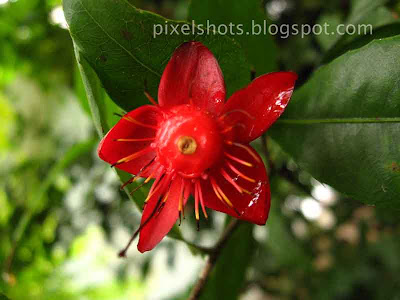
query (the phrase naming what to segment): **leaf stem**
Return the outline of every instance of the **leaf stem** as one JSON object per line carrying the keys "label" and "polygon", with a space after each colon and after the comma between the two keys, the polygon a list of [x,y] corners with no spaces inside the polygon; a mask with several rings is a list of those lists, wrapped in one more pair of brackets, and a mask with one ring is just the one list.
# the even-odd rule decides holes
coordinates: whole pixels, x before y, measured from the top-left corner
{"label": "leaf stem", "polygon": [[286,164],[284,164],[279,168],[277,167],[271,158],[269,153],[267,136],[265,135],[266,134],[262,135],[262,150],[267,162],[270,169],[270,175],[271,177],[275,175],[277,175],[285,179],[289,182],[308,195],[311,195],[311,189],[309,185],[303,183],[299,180],[299,176],[298,172],[293,171],[287,168]]}

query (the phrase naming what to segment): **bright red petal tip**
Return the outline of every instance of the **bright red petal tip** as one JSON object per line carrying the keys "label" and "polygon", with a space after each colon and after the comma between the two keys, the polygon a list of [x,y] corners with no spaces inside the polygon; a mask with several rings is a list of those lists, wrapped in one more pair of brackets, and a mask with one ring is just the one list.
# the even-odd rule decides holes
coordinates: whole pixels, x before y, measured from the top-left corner
{"label": "bright red petal tip", "polygon": [[152,142],[151,139],[155,137],[156,131],[153,127],[157,126],[160,113],[157,107],[148,105],[134,110],[126,114],[107,134],[102,140],[98,147],[98,154],[101,159],[111,164],[115,164],[122,159],[136,153],[140,154],[141,150],[144,155],[139,155],[135,158],[127,162],[116,165],[116,167],[129,173],[136,174],[157,155],[153,150],[146,152]]}
{"label": "bright red petal tip", "polygon": [[[243,161],[251,163],[252,167],[246,166],[228,158],[222,166],[227,175],[234,180],[234,182],[238,187],[236,187],[225,178],[223,173],[218,168],[210,174],[210,178],[214,178],[218,186],[233,205],[234,210],[220,200],[215,193],[210,180],[205,181],[201,181],[202,190],[206,207],[228,214],[234,217],[260,225],[264,225],[268,217],[270,206],[270,188],[265,167],[257,152],[250,147],[246,145],[247,149],[251,151],[251,154],[243,148],[233,146],[227,151],[231,157],[236,157]],[[241,194],[237,189],[239,186],[247,191]]]}
{"label": "bright red petal tip", "polygon": [[229,99],[224,107],[221,115],[226,114],[225,121],[229,124],[242,124],[235,128],[236,140],[247,143],[257,138],[270,127],[283,112],[290,99],[298,76],[292,72],[275,72],[258,77],[245,88],[234,93]]}
{"label": "bright red petal tip", "polygon": [[225,100],[225,86],[223,76],[217,61],[211,52],[204,45],[199,42],[189,42],[183,44],[177,48],[165,69],[160,82],[158,93],[158,99],[160,106],[170,106],[193,103],[195,105],[210,112],[217,114],[221,111]]}
{"label": "bright red petal tip", "polygon": [[[157,207],[162,203],[165,195],[160,188],[148,201],[144,209],[141,221],[142,226],[147,219],[150,219],[140,232],[140,236],[138,246],[138,250],[143,253],[143,252],[152,250],[167,234],[172,228],[179,216],[179,199],[181,196],[182,186],[185,182],[179,176],[172,181],[168,195],[168,197],[160,211]],[[168,186],[169,182],[167,180],[164,184]]]}

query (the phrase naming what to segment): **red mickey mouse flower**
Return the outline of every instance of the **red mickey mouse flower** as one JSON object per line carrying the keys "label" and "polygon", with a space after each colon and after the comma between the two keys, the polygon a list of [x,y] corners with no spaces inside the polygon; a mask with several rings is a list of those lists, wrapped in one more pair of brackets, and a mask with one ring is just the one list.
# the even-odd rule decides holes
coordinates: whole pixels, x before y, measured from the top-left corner
{"label": "red mickey mouse flower", "polygon": [[217,61],[211,52],[199,42],[189,42],[182,45],[175,51],[162,76],[158,93],[158,104],[148,95],[149,100],[155,105],[146,105],[127,113],[108,133],[99,145],[98,152],[100,158],[118,168],[134,175],[124,186],[141,177],[155,180],[146,200],[139,230],[140,236],[138,248],[141,252],[153,249],[171,229],[177,220],[183,214],[186,203],[190,195],[194,195],[195,217],[199,220],[200,208],[207,219],[207,207],[259,225],[265,224],[270,209],[270,189],[265,167],[259,155],[248,143],[259,137],[283,112],[292,94],[297,75],[291,72],[279,72],[267,74],[257,78],[245,88],[235,92],[225,104],[225,86],[223,76]]}

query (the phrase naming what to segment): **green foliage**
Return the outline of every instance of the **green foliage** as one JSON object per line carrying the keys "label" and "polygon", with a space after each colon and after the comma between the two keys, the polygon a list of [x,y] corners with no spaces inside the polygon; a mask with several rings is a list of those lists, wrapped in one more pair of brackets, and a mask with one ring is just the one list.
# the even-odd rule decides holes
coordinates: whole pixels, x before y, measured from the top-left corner
{"label": "green foliage", "polygon": [[[183,242],[167,239],[152,252],[141,255],[132,246],[125,261],[116,257],[140,222],[140,209],[149,189],[145,186],[130,196],[135,183],[123,192],[119,191],[120,179],[96,155],[98,137],[103,135],[120,119],[114,115],[148,103],[143,93],[146,88],[155,97],[162,72],[172,53],[182,42],[195,39],[205,43],[216,56],[223,70],[229,95],[250,81],[250,72],[255,70],[257,75],[276,69],[295,70],[299,75],[299,83],[286,112],[268,134],[275,138],[255,142],[254,146],[268,164],[272,196],[272,207],[266,228],[243,223],[223,249],[201,299],[264,299],[398,299],[400,266],[399,217],[399,108],[400,98],[398,1],[364,0],[320,2],[312,0],[290,1],[286,8],[280,1],[172,0],[65,0],[63,4],[71,35],[53,20],[54,9],[62,5],[60,0],[0,1],[0,300],[148,299],[185,299],[204,263],[204,256],[195,244],[213,246],[225,224],[218,214],[210,213],[209,221],[201,220],[201,230],[197,233],[192,215],[192,201],[188,201],[186,219],[180,228],[176,227],[168,235]],[[251,31],[252,20],[260,24],[271,19],[275,25],[329,23],[332,30],[339,24],[372,24],[374,35],[334,35],[274,37],[266,35],[199,35],[199,27],[194,28],[196,34],[161,34],[153,37],[156,25],[190,26],[191,19],[197,24],[243,24],[243,31]],[[122,182],[130,179],[129,173],[117,172]],[[317,182],[314,178],[337,189],[341,194]],[[176,16],[187,21],[170,20]],[[378,206],[365,206],[361,202]]]}
{"label": "green foliage", "polygon": [[390,37],[397,35],[400,31],[400,23],[394,23],[382,26],[375,29],[372,35],[367,35],[359,37],[348,43],[340,43],[328,51],[324,58],[323,62],[326,63],[333,60],[333,59],[342,55],[351,50],[360,48],[365,45],[374,40],[379,39]]}
{"label": "green foliage", "polygon": [[272,132],[274,137],[288,153],[290,153],[301,166],[319,180],[327,183],[349,196],[369,204],[374,204],[385,207],[400,208],[399,202],[400,180],[398,169],[399,161],[399,148],[394,141],[398,140],[400,118],[399,111],[400,94],[399,69],[394,62],[400,59],[398,48],[400,41],[400,36],[376,40],[361,48],[347,53],[325,66],[321,67],[303,87],[296,92],[289,107]]}
{"label": "green foliage", "polygon": [[357,24],[370,24],[376,27],[383,25],[385,25],[389,22],[393,22],[394,18],[392,12],[384,6],[389,0],[352,0],[351,3],[351,9],[350,14],[348,18],[348,23],[356,25]]}
{"label": "green foliage", "polygon": [[220,299],[238,299],[242,289],[244,288],[244,283],[246,276],[246,271],[252,260],[253,256],[257,249],[257,244],[253,237],[252,233],[254,228],[253,224],[241,224],[239,228],[232,236],[225,247],[222,250],[222,254],[218,260],[218,264],[210,277],[209,281],[206,286],[204,293],[201,297],[201,299],[211,299],[215,298]]}
{"label": "green foliage", "polygon": [[[182,42],[193,40],[198,40],[204,43],[214,53],[218,60],[225,77],[228,94],[244,86],[250,80],[250,71],[240,48],[228,37],[219,35],[196,36],[189,27],[189,35],[162,34],[156,37],[154,31],[157,26],[178,26],[180,31],[183,26],[190,26],[186,23],[169,20],[157,15],[138,9],[125,0],[112,2],[105,0],[98,1],[87,0],[81,1],[67,0],[63,2],[65,14],[70,27],[70,31],[80,55],[84,57],[95,71],[112,99],[122,108],[128,111],[148,102],[143,92],[147,88],[151,95],[157,95],[157,90],[162,72],[172,53]],[[83,25],[86,30],[81,30]]]}
{"label": "green foliage", "polygon": [[[347,51],[352,49],[353,44],[359,44],[361,39],[371,41],[372,39],[383,38],[380,35],[392,36],[398,34],[395,27],[390,27],[390,25],[394,25],[399,22],[394,18],[393,13],[384,5],[389,1],[385,0],[373,1],[375,0],[353,0],[351,3],[351,8],[350,13],[346,21],[347,24],[360,29],[360,33],[361,37],[357,35],[352,35],[346,34],[337,39],[332,39],[331,47],[324,57],[324,62],[328,62],[338,56],[343,54]],[[382,27],[391,29],[381,29]],[[393,31],[393,33],[388,33]]]}
{"label": "green foliage", "polygon": [[105,100],[105,96],[100,82],[95,73],[91,68],[86,61],[75,47],[75,53],[80,72],[86,93],[87,97],[87,101],[84,102],[89,104],[89,105],[95,126],[97,131],[100,136],[104,136],[108,131],[111,127],[111,123],[110,126],[107,121],[107,116]]}

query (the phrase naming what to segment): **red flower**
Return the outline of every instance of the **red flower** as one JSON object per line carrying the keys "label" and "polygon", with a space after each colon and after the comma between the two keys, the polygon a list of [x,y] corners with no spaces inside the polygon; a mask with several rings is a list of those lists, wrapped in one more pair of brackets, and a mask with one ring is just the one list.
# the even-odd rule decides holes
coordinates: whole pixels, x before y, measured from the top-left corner
{"label": "red flower", "polygon": [[134,175],[125,185],[141,177],[155,180],[147,197],[139,230],[140,234],[138,249],[142,252],[153,249],[170,230],[183,213],[187,201],[190,195],[194,195],[195,217],[199,220],[200,208],[207,219],[207,207],[259,225],[265,224],[270,209],[270,190],[266,170],[260,157],[248,143],[260,136],[283,112],[292,94],[297,75],[291,72],[279,72],[267,74],[257,78],[245,88],[235,92],[225,104],[225,86],[223,76],[217,61],[211,52],[199,42],[190,42],[182,45],[175,51],[162,76],[158,93],[158,104],[147,94],[148,98],[155,105],[146,105],[127,113],[108,133],[99,145],[98,152],[100,158],[116,167]]}

